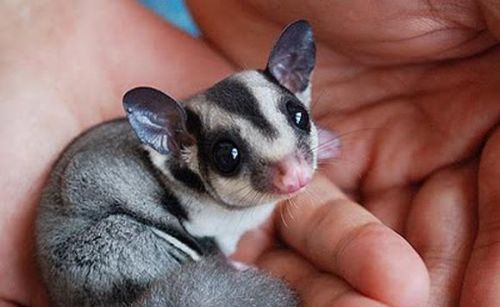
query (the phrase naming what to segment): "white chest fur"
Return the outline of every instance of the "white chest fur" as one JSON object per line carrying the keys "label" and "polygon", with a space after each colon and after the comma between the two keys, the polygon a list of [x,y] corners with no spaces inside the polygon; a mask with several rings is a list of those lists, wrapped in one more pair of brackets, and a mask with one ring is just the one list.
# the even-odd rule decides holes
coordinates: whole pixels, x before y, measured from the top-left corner
{"label": "white chest fur", "polygon": [[208,204],[198,207],[201,209],[189,211],[189,221],[183,224],[188,232],[196,236],[208,236],[213,237],[223,253],[228,256],[235,251],[239,240],[244,233],[261,225],[272,213],[275,204],[271,203],[241,210],[229,210],[220,206],[212,204]]}
{"label": "white chest fur", "polygon": [[184,206],[188,213],[190,219],[182,224],[191,235],[202,237],[213,237],[223,253],[228,256],[235,251],[239,240],[244,233],[261,225],[271,214],[275,206],[275,203],[266,204],[253,207],[230,210],[216,203],[208,197],[203,200],[199,194],[196,198],[190,190],[185,188],[182,184],[175,185],[175,181],[169,172],[165,168],[166,158],[145,145],[145,149],[150,153],[150,157],[154,165],[156,166],[171,180],[172,190],[178,192],[176,195]]}

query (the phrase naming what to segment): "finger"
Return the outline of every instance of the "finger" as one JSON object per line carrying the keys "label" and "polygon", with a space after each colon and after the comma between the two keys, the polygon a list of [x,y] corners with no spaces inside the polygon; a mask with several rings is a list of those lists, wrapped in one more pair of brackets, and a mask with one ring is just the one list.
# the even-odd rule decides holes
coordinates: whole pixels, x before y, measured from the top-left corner
{"label": "finger", "polygon": [[289,283],[292,288],[296,290],[301,300],[303,306],[312,306],[316,307],[329,306],[384,306],[379,302],[375,301],[357,292],[344,281],[334,275],[320,272],[312,265],[298,255],[288,250],[273,250],[262,255],[257,262],[258,266],[264,269],[274,275],[284,279]]}
{"label": "finger", "polygon": [[316,193],[314,198],[309,198],[305,192],[295,201],[301,205],[290,207],[295,219],[289,219],[286,224],[278,221],[277,230],[283,240],[320,269],[338,275],[363,294],[391,305],[421,305],[427,300],[429,282],[426,268],[418,255],[404,239],[382,224],[362,207],[345,198],[328,180],[318,175],[313,186]]}
{"label": "finger", "polygon": [[458,306],[463,278],[475,235],[476,225],[475,221],[476,199],[476,167],[471,164],[438,172],[431,177],[423,186],[416,195],[411,207],[406,227],[406,238],[422,257],[429,271],[431,282],[431,288],[429,306]]}
{"label": "finger", "polygon": [[249,264],[253,264],[262,253],[266,250],[272,247],[275,242],[275,237],[274,224],[271,218],[260,227],[254,230],[245,233],[238,243],[237,249],[235,253],[231,255],[231,259],[241,262]]}
{"label": "finger", "polygon": [[461,303],[464,306],[500,306],[500,261],[500,186],[499,182],[500,174],[500,128],[497,128],[488,141],[481,155],[479,170],[478,209],[478,232],[465,278]]}

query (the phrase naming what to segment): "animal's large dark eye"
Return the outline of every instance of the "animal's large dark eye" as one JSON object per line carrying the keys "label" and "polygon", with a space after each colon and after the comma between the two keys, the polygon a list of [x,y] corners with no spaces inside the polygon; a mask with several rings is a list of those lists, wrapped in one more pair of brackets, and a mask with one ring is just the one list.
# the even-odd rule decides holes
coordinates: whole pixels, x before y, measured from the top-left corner
{"label": "animal's large dark eye", "polygon": [[223,140],[215,144],[213,148],[213,161],[215,166],[221,173],[226,174],[231,174],[237,169],[240,164],[241,157],[240,156],[240,152],[237,146],[231,141]]}
{"label": "animal's large dark eye", "polygon": [[300,129],[307,131],[310,129],[310,123],[309,116],[307,112],[304,107],[303,107],[299,104],[293,101],[289,101],[286,103],[286,107],[289,114],[291,120],[294,124],[294,125]]}

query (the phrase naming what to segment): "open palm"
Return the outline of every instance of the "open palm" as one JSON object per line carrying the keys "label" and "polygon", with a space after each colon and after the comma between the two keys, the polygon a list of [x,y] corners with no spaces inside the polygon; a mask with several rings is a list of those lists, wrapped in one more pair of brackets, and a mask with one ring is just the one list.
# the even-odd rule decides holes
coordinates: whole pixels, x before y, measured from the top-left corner
{"label": "open palm", "polygon": [[[322,164],[315,184],[290,206],[282,209],[283,218],[277,215],[274,229],[288,247],[261,250],[257,245],[270,240],[267,233],[256,233],[241,245],[240,257],[257,258],[258,264],[288,279],[301,295],[307,306],[369,304],[417,305],[426,303],[429,290],[428,271],[431,279],[431,303],[445,305],[500,302],[493,280],[500,272],[496,265],[498,234],[499,173],[500,133],[495,131],[500,116],[500,52],[493,36],[500,37],[498,19],[468,7],[453,8],[466,12],[448,25],[439,17],[439,9],[418,11],[422,18],[436,15],[437,24],[408,22],[386,7],[370,8],[353,1],[346,4],[331,2],[327,11],[321,3],[301,9],[305,2],[287,4],[277,15],[266,16],[265,3],[254,2],[248,11],[275,21],[270,29],[256,27],[257,36],[253,42],[252,35],[231,36],[250,17],[234,18],[242,22],[233,27],[208,17],[217,12],[217,5],[202,9],[203,1],[190,3],[207,39],[220,51],[220,55],[202,42],[193,40],[165,24],[132,1],[106,4],[95,0],[76,5],[53,1],[45,5],[1,4],[0,43],[3,47],[0,56],[0,169],[1,173],[0,212],[0,299],[23,305],[42,305],[46,303],[34,260],[32,229],[38,195],[52,163],[65,145],[82,130],[101,121],[121,115],[121,96],[128,88],[142,84],[155,86],[181,98],[205,87],[241,66],[260,67],[279,28],[292,18],[311,15],[310,19],[317,32],[319,65],[315,75],[314,114],[320,124],[339,133],[342,143],[341,156]],[[322,18],[322,11],[337,12],[336,20]],[[342,188],[350,198],[335,188],[332,182]],[[436,31],[437,25],[443,25],[443,31]],[[361,17],[364,22],[352,22]]]}
{"label": "open palm", "polygon": [[[500,37],[500,12],[484,4],[466,1],[458,7],[440,0],[431,4],[412,1],[370,4],[365,1],[316,1],[314,5],[296,1],[273,18],[281,20],[294,16],[314,16],[316,35],[319,39],[319,66],[316,72],[314,115],[320,124],[338,132],[342,144],[341,157],[322,163],[319,171],[322,178],[287,209],[282,210],[283,220],[277,218],[278,232],[284,241],[305,258],[300,259],[283,249],[261,258],[263,265],[281,275],[287,276],[312,306],[373,304],[365,296],[393,305],[469,306],[495,305],[500,302],[498,287],[498,228],[500,216],[500,132],[498,125],[500,118],[500,48],[496,38]],[[430,277],[430,298],[427,302],[426,276],[402,244],[364,209],[405,238],[422,257]],[[329,187],[326,178],[339,186],[364,207],[360,207]],[[265,13],[272,4],[257,2],[253,8]],[[287,264],[278,265],[281,257],[293,258]],[[299,263],[303,263],[303,271],[298,274]],[[325,271],[339,277],[326,276]],[[317,267],[306,264],[306,259]]]}

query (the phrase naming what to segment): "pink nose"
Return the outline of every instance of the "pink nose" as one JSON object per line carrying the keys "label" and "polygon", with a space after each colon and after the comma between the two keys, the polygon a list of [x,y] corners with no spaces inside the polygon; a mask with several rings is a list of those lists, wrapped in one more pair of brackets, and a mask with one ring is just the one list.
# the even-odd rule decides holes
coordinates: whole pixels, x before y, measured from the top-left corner
{"label": "pink nose", "polygon": [[303,158],[292,156],[287,156],[280,161],[275,165],[275,169],[273,173],[272,183],[276,191],[281,194],[291,194],[301,189],[311,181],[312,173],[311,168]]}

